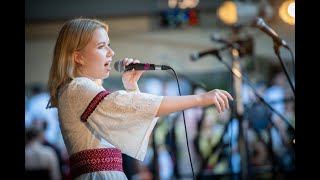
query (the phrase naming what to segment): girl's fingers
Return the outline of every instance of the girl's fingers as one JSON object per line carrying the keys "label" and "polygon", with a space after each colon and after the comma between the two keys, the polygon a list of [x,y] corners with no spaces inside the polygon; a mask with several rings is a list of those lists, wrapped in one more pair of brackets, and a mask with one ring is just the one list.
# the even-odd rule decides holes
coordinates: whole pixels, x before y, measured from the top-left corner
{"label": "girl's fingers", "polygon": [[227,96],[230,100],[234,100],[232,96],[226,91],[224,90],[220,90],[223,94]]}
{"label": "girl's fingers", "polygon": [[225,110],[225,103],[223,99],[219,96],[217,96],[217,99],[220,105],[221,111],[224,112]]}
{"label": "girl's fingers", "polygon": [[218,92],[221,98],[223,99],[225,107],[228,109],[229,109],[228,97],[220,91]]}
{"label": "girl's fingers", "polygon": [[214,97],[214,103],[219,113],[221,112],[221,108],[218,100],[217,97]]}

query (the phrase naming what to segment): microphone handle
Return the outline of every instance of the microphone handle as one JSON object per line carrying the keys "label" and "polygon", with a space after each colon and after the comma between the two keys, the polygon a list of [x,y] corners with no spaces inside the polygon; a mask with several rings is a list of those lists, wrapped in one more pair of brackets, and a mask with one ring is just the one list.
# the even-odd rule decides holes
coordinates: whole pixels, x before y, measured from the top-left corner
{"label": "microphone handle", "polygon": [[158,66],[154,64],[144,63],[139,63],[135,64],[130,64],[127,66],[125,68],[126,71],[134,69],[137,70],[161,70],[161,66]]}

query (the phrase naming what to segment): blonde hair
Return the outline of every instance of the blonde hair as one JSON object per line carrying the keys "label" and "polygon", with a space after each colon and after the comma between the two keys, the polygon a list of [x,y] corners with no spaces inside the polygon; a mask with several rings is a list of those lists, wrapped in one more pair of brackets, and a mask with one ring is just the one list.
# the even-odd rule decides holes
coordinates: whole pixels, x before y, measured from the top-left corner
{"label": "blonde hair", "polygon": [[108,25],[101,21],[96,19],[80,18],[76,18],[65,23],[59,33],[54,49],[53,59],[49,75],[48,85],[48,89],[50,94],[50,99],[47,108],[57,107],[58,101],[58,92],[60,88],[69,83],[76,77],[79,75],[75,61],[73,59],[73,54],[75,51],[79,51],[87,45],[90,40],[91,40],[96,29],[100,28],[104,28],[108,33]]}

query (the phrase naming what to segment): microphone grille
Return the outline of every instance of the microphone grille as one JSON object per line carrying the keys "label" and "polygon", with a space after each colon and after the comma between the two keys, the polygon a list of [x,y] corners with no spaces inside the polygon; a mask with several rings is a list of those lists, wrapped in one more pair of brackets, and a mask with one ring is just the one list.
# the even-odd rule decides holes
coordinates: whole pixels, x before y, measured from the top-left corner
{"label": "microphone grille", "polygon": [[193,61],[195,61],[199,59],[199,53],[193,53],[190,55],[190,59]]}
{"label": "microphone grille", "polygon": [[256,17],[251,25],[255,27],[261,28],[266,25],[265,24],[265,23],[262,18],[258,17],[257,18]]}
{"label": "microphone grille", "polygon": [[119,72],[123,72],[125,70],[125,66],[123,66],[122,60],[118,60],[120,61],[115,62],[114,67],[115,70]]}

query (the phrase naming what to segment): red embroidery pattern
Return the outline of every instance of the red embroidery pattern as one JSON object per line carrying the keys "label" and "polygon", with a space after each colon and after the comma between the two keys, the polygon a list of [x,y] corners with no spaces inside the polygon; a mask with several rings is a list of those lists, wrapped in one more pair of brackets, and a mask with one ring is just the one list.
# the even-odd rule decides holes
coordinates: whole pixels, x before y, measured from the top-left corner
{"label": "red embroidery pattern", "polygon": [[100,149],[96,149],[84,150],[74,154],[70,156],[69,161],[70,159],[70,167],[72,176],[74,179],[79,176],[83,174],[92,172],[101,171],[119,171],[123,172],[122,161],[122,155],[120,150],[116,148],[104,148]]}
{"label": "red embroidery pattern", "polygon": [[104,91],[102,91],[97,94],[90,103],[84,112],[81,116],[81,120],[82,122],[86,122],[88,118],[92,113],[100,102],[101,102],[103,98],[110,94],[110,92],[106,90]]}

